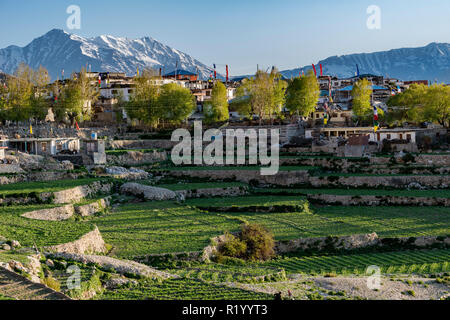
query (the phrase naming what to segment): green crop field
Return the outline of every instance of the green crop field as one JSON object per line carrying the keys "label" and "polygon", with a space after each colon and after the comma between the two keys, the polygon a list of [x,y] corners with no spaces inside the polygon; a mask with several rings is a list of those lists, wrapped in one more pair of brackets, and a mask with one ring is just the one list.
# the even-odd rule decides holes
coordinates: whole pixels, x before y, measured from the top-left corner
{"label": "green crop field", "polygon": [[341,274],[364,274],[367,268],[372,265],[380,266],[382,273],[387,274],[402,273],[400,274],[417,273],[421,274],[445,272],[450,271],[450,249],[444,249],[440,250],[422,250],[391,252],[383,252],[356,254],[340,255],[314,256],[292,257],[283,257],[260,265],[281,268],[282,268],[289,274],[297,273],[316,274],[334,273]]}
{"label": "green crop field", "polygon": [[[153,170],[158,171],[163,170],[174,171],[200,171],[233,170],[233,171],[240,170],[260,170],[261,167],[267,167],[265,166],[256,165],[252,166],[175,166],[160,168]],[[280,166],[278,171],[305,171],[313,169],[317,169],[320,167],[308,166]]]}
{"label": "green crop field", "polygon": [[[106,242],[115,246],[114,253],[121,257],[133,257],[147,254],[200,251],[210,242],[210,238],[220,235],[227,231],[236,232],[242,223],[246,222],[263,224],[272,232],[277,240],[287,240],[305,237],[337,236],[375,232],[381,237],[433,235],[446,235],[449,229],[450,215],[448,208],[442,207],[349,207],[333,206],[317,208],[309,208],[301,197],[295,196],[250,196],[246,197],[207,199],[190,199],[183,204],[167,201],[126,204],[118,207],[110,213],[100,217],[90,218],[90,222],[98,226]],[[280,207],[293,206],[302,210],[274,212],[257,212],[250,210],[261,206]],[[215,207],[243,207],[243,210],[216,212]]]}
{"label": "green crop field", "polygon": [[166,188],[170,190],[176,191],[181,190],[194,190],[198,189],[219,188],[241,187],[245,187],[248,186],[247,184],[238,182],[207,182],[203,183],[184,183],[170,184],[166,184],[156,185],[156,187]]}
{"label": "green crop field", "polygon": [[0,196],[27,194],[34,192],[38,193],[47,192],[53,192],[71,188],[92,183],[100,180],[97,178],[85,178],[81,179],[61,180],[53,181],[31,182],[26,182],[16,183],[10,184],[0,185]]}
{"label": "green crop field", "polygon": [[82,221],[69,220],[63,221],[43,221],[24,218],[20,215],[26,212],[36,210],[55,207],[57,205],[31,205],[27,206],[14,206],[0,207],[0,235],[11,240],[18,240],[22,246],[31,246],[35,244],[38,246],[46,246],[65,243],[76,240],[85,234],[93,230],[93,225]]}
{"label": "green crop field", "polygon": [[277,189],[268,189],[258,188],[251,191],[257,194],[260,193],[269,194],[267,193],[276,194],[314,194],[320,194],[343,195],[361,196],[365,195],[382,196],[425,197],[446,198],[450,198],[450,190],[446,189],[426,190],[406,190],[396,189],[392,190],[378,189],[318,189],[311,188],[307,189],[296,188],[286,189],[281,188]]}
{"label": "green crop field", "polygon": [[107,291],[102,294],[95,297],[95,299],[104,300],[134,300],[138,299],[179,300],[272,300],[273,296],[220,285],[216,285],[193,279],[171,279],[159,283],[148,281],[140,281],[139,286],[128,288],[120,288],[113,291]]}

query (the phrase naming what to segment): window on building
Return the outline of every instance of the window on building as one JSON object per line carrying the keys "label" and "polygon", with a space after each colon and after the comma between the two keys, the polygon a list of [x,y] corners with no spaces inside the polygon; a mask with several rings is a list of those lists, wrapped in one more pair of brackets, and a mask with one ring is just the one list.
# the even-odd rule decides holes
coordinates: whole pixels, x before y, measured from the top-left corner
{"label": "window on building", "polygon": [[132,89],[128,89],[128,93],[130,94],[134,92],[133,91]]}
{"label": "window on building", "polygon": [[57,143],[56,147],[58,151],[62,150],[62,143]]}
{"label": "window on building", "polygon": [[391,134],[387,134],[387,139],[390,140],[391,138]]}
{"label": "window on building", "polygon": [[114,95],[118,93],[118,91],[116,90],[112,90],[112,94]]}
{"label": "window on building", "polygon": [[407,141],[411,141],[411,134],[407,134]]}
{"label": "window on building", "polygon": [[41,144],[41,148],[42,152],[46,152],[47,150],[47,144],[48,143],[44,142]]}

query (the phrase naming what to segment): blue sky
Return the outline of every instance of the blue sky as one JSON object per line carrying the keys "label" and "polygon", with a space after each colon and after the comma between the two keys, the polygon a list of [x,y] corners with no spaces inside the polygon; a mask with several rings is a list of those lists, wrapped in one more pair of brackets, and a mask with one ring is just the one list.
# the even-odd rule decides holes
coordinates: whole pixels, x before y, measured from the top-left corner
{"label": "blue sky", "polygon": [[[228,63],[232,75],[254,73],[257,64],[266,67],[275,65],[282,70],[307,65],[333,55],[378,51],[402,47],[422,46],[432,42],[450,42],[450,0],[328,0],[316,1],[294,0],[132,0],[90,0],[0,0],[0,49],[13,44],[23,46],[54,28],[58,28],[84,36],[95,36],[103,34],[133,38],[150,36],[166,44],[189,54],[208,65],[215,63],[222,69]],[[71,3],[81,7],[81,30],[68,30],[66,26],[67,16],[66,9]],[[381,8],[381,30],[369,30],[366,26],[367,17],[366,8],[373,3]]]}

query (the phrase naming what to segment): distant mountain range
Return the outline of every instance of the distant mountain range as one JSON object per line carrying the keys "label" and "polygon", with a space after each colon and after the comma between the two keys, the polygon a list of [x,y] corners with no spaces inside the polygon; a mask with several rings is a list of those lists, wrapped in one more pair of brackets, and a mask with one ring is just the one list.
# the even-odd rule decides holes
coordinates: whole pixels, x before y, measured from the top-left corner
{"label": "distant mountain range", "polygon": [[[322,64],[324,74],[337,76],[343,78],[355,76],[357,70],[355,65],[359,65],[360,74],[371,74],[387,76],[404,80],[426,80],[450,83],[450,43],[432,43],[424,47],[397,49],[372,53],[353,54],[340,56],[334,56],[318,62],[316,66],[317,71],[319,74],[319,64]],[[284,76],[289,78],[298,76],[303,69],[305,73],[313,66],[305,66],[307,67],[297,69],[280,71]]]}
{"label": "distant mountain range", "polygon": [[78,71],[83,67],[90,66],[92,72],[124,72],[128,75],[135,75],[138,67],[141,71],[144,67],[163,68],[164,74],[173,71],[177,67],[198,74],[203,78],[208,78],[213,70],[187,54],[165,45],[149,37],[138,39],[130,39],[103,35],[95,38],[85,38],[57,29],[53,29],[44,35],[35,39],[25,47],[11,46],[0,50],[0,71],[12,74],[20,63],[24,62],[32,67],[37,68],[41,65],[48,69],[52,80],[61,79],[63,69],[66,78],[74,71]]}
{"label": "distant mountain range", "polygon": [[[0,50],[0,71],[12,74],[20,63],[24,62],[32,67],[37,68],[41,65],[47,68],[53,80],[62,77],[62,69],[67,78],[74,71],[78,71],[83,67],[90,66],[91,71],[112,72],[124,72],[128,75],[135,75],[137,68],[141,69],[145,67],[162,68],[164,73],[172,72],[176,67],[195,73],[199,72],[200,78],[207,79],[214,70],[189,55],[172,48],[150,37],[131,39],[104,35],[92,38],[85,38],[57,29],[53,29],[44,35],[35,39],[25,47],[11,46]],[[354,54],[330,57],[317,63],[317,73],[321,63],[323,67],[324,74],[334,75],[343,78],[355,76],[357,64],[361,74],[373,74],[387,76],[404,80],[429,80],[450,83],[450,43],[432,43],[424,47],[396,49],[382,52]],[[302,70],[306,72],[312,66],[305,66],[304,68],[280,71],[286,78],[297,77]]]}

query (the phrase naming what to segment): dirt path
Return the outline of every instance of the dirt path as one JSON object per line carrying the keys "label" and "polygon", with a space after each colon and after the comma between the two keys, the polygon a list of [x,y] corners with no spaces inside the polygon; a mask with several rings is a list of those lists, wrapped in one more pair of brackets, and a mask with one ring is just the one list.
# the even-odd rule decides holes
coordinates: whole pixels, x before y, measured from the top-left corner
{"label": "dirt path", "polygon": [[0,295],[18,300],[69,300],[71,299],[61,293],[55,291],[49,288],[44,285],[34,283],[27,279],[19,275],[4,269],[0,267]]}

